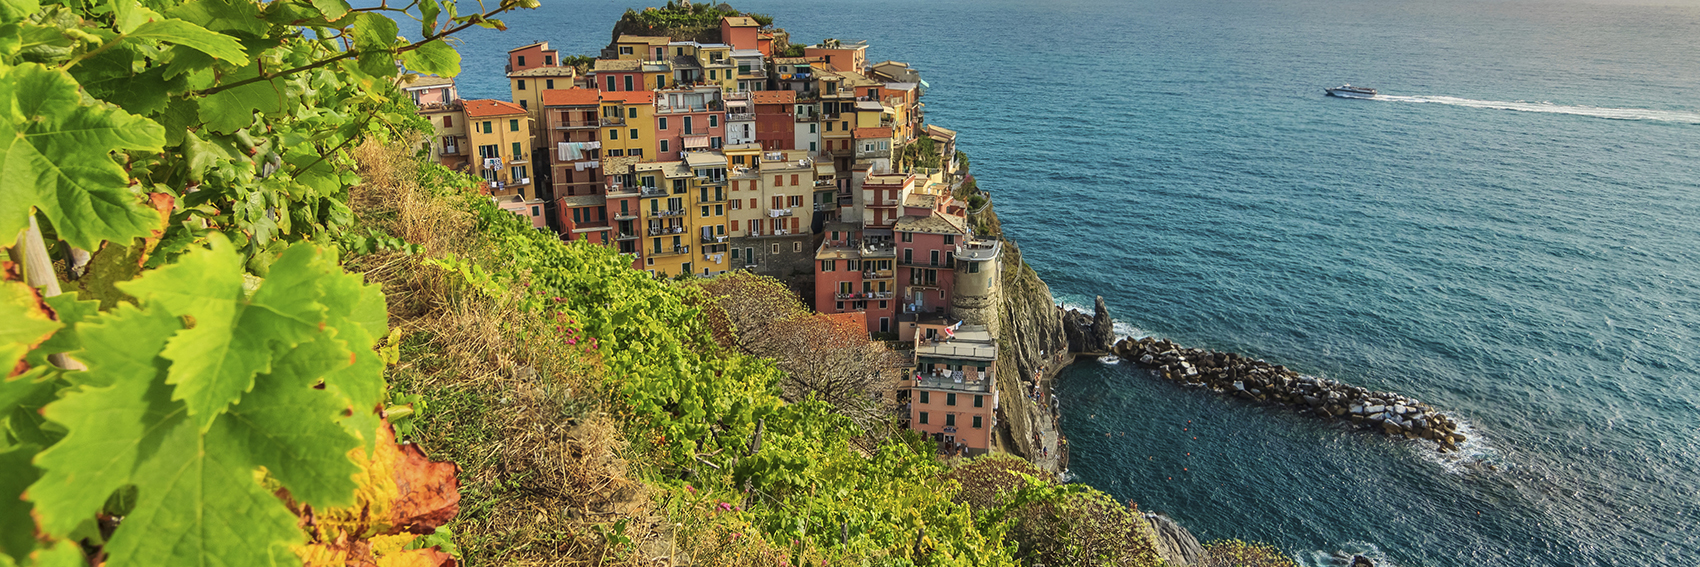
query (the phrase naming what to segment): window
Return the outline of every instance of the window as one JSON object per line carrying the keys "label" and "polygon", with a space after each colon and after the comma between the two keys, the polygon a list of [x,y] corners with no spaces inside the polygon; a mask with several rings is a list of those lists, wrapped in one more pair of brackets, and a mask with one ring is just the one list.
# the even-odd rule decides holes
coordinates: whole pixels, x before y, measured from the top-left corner
{"label": "window", "polygon": [[619,157],[624,155],[623,150],[619,149],[611,149],[606,151],[606,155],[610,157]]}
{"label": "window", "polygon": [[518,119],[510,119],[509,124],[510,128],[510,132],[515,132],[519,131],[519,123]]}
{"label": "window", "polygon": [[709,118],[709,124],[710,128],[718,126],[718,115],[714,114],[710,114],[708,118]]}
{"label": "window", "polygon": [[977,415],[972,417],[972,427],[976,429],[983,428],[982,417]]}
{"label": "window", "polygon": [[950,427],[955,426],[955,414],[948,414],[947,412],[945,426]]}
{"label": "window", "polygon": [[901,236],[901,242],[912,242],[912,238],[913,234],[909,232],[903,232]]}
{"label": "window", "polygon": [[528,109],[528,101],[523,99],[519,101],[521,108],[523,109]]}
{"label": "window", "polygon": [[554,65],[553,56],[545,55],[544,58],[544,65],[549,66]]}
{"label": "window", "polygon": [[947,394],[946,405],[949,406],[956,406],[956,394],[954,393]]}
{"label": "window", "polygon": [[817,148],[817,142],[815,142],[811,141],[810,143],[809,141],[809,149],[811,152],[818,151]]}
{"label": "window", "polygon": [[[735,260],[740,259],[740,249],[736,248],[730,248],[731,258]],[[732,221],[734,222],[733,229],[735,231],[737,230],[736,221]]]}
{"label": "window", "polygon": [[[551,90],[555,88],[554,86],[554,82],[551,78],[546,81],[546,88]],[[549,59],[547,56],[545,60]]]}
{"label": "window", "polygon": [[492,121],[484,121],[482,124],[482,129],[484,134],[489,134],[493,133],[492,125]]}
{"label": "window", "polygon": [[706,218],[710,216],[709,212],[710,208],[706,205],[701,207],[701,217]]}
{"label": "window", "polygon": [[445,115],[443,118],[443,127],[453,127],[453,118],[449,115]]}
{"label": "window", "polygon": [[968,273],[978,273],[980,264],[979,262],[968,262]]}
{"label": "window", "polygon": [[517,81],[517,90],[527,90],[526,80],[521,79]]}
{"label": "window", "polygon": [[618,129],[609,129],[609,140],[615,140],[619,139],[618,133]]}
{"label": "window", "polygon": [[583,222],[581,218],[581,209],[577,208],[573,208],[572,213],[573,221],[575,224]]}
{"label": "window", "polygon": [[539,207],[535,206],[531,206],[531,215],[535,217],[540,215]]}
{"label": "window", "polygon": [[920,391],[920,403],[925,404],[930,403],[930,397],[929,392],[925,391]]}
{"label": "window", "polygon": [[836,301],[836,309],[840,311],[844,310],[844,306],[842,301]]}
{"label": "window", "polygon": [[754,263],[755,259],[753,252],[753,247],[746,247],[744,250],[745,259],[747,262]]}
{"label": "window", "polygon": [[516,182],[519,182],[524,179],[528,178],[526,165],[518,165],[512,167],[510,172],[512,176],[511,179]]}
{"label": "window", "polygon": [[818,125],[812,123],[808,125],[809,129],[808,133],[812,134],[816,134]]}
{"label": "window", "polygon": [[669,140],[665,139],[659,140],[659,151],[666,154],[669,150]]}
{"label": "window", "polygon": [[890,332],[889,318],[885,317],[881,317],[879,326],[881,334],[882,333]]}
{"label": "window", "polygon": [[619,46],[619,54],[624,55],[628,55],[633,54],[633,47],[629,46]]}
{"label": "window", "polygon": [[954,245],[954,235],[944,235],[944,245]]}
{"label": "window", "polygon": [[693,134],[692,125],[692,117],[687,116],[683,118],[683,132],[686,134]]}
{"label": "window", "polygon": [[849,125],[848,121],[844,121],[842,122],[841,123],[841,130],[846,132],[850,131]]}
{"label": "window", "polygon": [[634,91],[633,76],[628,74],[624,76],[624,86],[626,91]]}
{"label": "window", "polygon": [[930,260],[929,264],[936,266],[939,264],[939,250],[931,250],[930,253]]}
{"label": "window", "polygon": [[639,130],[634,128],[630,130],[630,138],[628,139],[637,140],[639,137]]}
{"label": "window", "polygon": [[659,117],[657,122],[659,130],[664,130],[668,129],[668,122],[667,117]]}
{"label": "window", "polygon": [[720,149],[722,146],[722,138],[717,136],[715,137],[711,137],[710,142],[711,149]]}
{"label": "window", "polygon": [[[983,407],[983,395],[974,395],[974,407]],[[982,374],[984,367],[980,367]]]}
{"label": "window", "polygon": [[634,119],[638,117],[638,111],[636,107],[628,108],[628,118],[632,118]]}
{"label": "window", "polygon": [[[799,195],[788,196],[788,202],[789,206],[794,207],[798,207],[802,206],[802,197]],[[793,177],[793,185],[796,185],[795,175]]]}
{"label": "window", "polygon": [[512,142],[511,147],[513,159],[517,160],[522,159],[523,154],[522,143],[520,142]]}
{"label": "window", "polygon": [[715,215],[719,216],[724,214],[724,206],[718,204],[714,206],[715,211]]}
{"label": "window", "polygon": [[904,251],[903,264],[912,264],[912,255],[913,249],[909,248],[905,248]]}
{"label": "window", "polygon": [[821,271],[828,272],[835,271],[836,265],[836,260],[821,260]]}
{"label": "window", "polygon": [[717,78],[717,71],[715,70],[709,70],[709,79],[712,80],[716,80]]}
{"label": "window", "polygon": [[[830,122],[825,122],[825,131],[833,131],[833,124]],[[812,128],[813,126],[811,124],[811,131],[812,133]]]}
{"label": "window", "polygon": [[770,253],[776,255],[780,253],[780,248],[778,243],[772,243],[770,247]]}
{"label": "window", "polygon": [[792,248],[794,253],[800,253],[802,250],[802,242],[792,242]]}
{"label": "window", "polygon": [[522,67],[526,66],[525,56],[521,55],[517,57],[517,66]]}
{"label": "window", "polygon": [[928,412],[919,412],[919,424],[928,424]]}
{"label": "window", "polygon": [[607,77],[607,88],[604,90],[611,92],[617,91],[616,86],[616,78],[611,75]]}

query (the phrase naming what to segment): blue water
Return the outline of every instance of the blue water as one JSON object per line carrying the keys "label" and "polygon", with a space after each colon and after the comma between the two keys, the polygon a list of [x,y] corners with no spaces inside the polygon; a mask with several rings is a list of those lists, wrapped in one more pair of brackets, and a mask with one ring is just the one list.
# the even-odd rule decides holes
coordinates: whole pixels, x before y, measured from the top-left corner
{"label": "blue water", "polygon": [[[1236,537],[1269,541],[1312,563],[1333,550],[1365,551],[1398,565],[1700,565],[1700,156],[1700,6],[1430,0],[966,1],[762,2],[737,2],[738,7],[774,15],[800,42],[829,37],[872,40],[871,58],[910,61],[933,86],[926,99],[929,121],[958,130],[982,187],[993,192],[1005,227],[1060,298],[1079,305],[1102,293],[1128,333],[1162,335],[1187,344],[1252,354],[1308,373],[1415,396],[1468,423],[1476,439],[1455,456],[1169,385],[1125,366],[1086,361],[1067,370],[1061,389],[1075,472],[1082,481],[1173,516],[1204,539]],[[501,52],[534,39],[546,39],[565,53],[593,53],[628,3],[554,3],[510,22],[511,31],[470,34],[462,96],[506,97]],[[1344,82],[1378,87],[1388,100],[1331,100],[1320,89]]]}

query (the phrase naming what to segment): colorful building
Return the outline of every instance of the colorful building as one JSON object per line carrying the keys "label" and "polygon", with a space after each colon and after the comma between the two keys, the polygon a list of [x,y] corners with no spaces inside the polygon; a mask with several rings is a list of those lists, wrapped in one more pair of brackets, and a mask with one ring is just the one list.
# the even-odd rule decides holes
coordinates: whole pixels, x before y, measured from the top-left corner
{"label": "colorful building", "polygon": [[602,155],[606,157],[621,157],[626,156],[644,159],[659,159],[662,154],[657,151],[657,140],[656,93],[652,91],[632,91],[606,92],[600,94],[602,111],[600,115]]}
{"label": "colorful building", "polygon": [[615,39],[612,49],[613,53],[604,52],[605,58],[614,58],[626,60],[653,61],[659,61],[667,58],[667,45],[671,42],[670,38],[662,36],[646,36],[622,35]]}
{"label": "colorful building", "polygon": [[558,67],[560,63],[558,52],[550,48],[547,42],[538,42],[528,45],[508,50],[508,61],[504,71],[510,73],[545,67]]}
{"label": "colorful building", "polygon": [[759,50],[759,31],[762,26],[753,18],[742,16],[727,16],[720,20],[721,41],[739,50]]}
{"label": "colorful building", "polygon": [[949,454],[982,455],[991,448],[999,400],[995,374],[998,346],[992,333],[982,326],[953,324],[941,320],[920,323],[914,340],[913,371],[898,395],[907,408],[910,429],[924,433],[939,445],[939,451]]}
{"label": "colorful building", "polygon": [[868,45],[865,40],[848,41],[833,39],[827,39],[818,44],[805,47],[803,56],[811,58],[819,57],[826,66],[833,70],[858,73],[862,73],[866,65],[866,52]]}
{"label": "colorful building", "polygon": [[600,139],[600,92],[582,87],[545,91],[541,99],[542,130],[547,137],[537,142],[546,148],[551,161],[552,194],[557,198],[600,194],[605,184],[600,165],[601,146]]}
{"label": "colorful building", "polygon": [[753,107],[755,127],[755,142],[763,149],[768,151],[795,149],[809,150],[808,146],[799,147],[795,145],[795,130],[797,122],[794,112],[796,93],[788,90],[749,92],[749,100]]}
{"label": "colorful building", "polygon": [[656,159],[682,159],[685,152],[717,150],[724,146],[726,112],[721,90],[712,84],[662,89],[654,92],[655,137],[657,144]]}

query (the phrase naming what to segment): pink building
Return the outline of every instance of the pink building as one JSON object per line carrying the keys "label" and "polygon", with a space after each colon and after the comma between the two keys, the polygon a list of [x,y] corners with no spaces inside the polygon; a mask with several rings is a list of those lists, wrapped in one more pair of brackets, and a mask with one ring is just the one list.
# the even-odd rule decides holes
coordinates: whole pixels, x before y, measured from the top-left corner
{"label": "pink building", "polygon": [[897,294],[896,267],[894,263],[894,249],[889,239],[867,237],[858,225],[851,223],[828,223],[822,230],[823,241],[816,253],[814,304],[817,312],[830,314],[862,312],[866,331],[870,333],[894,333],[898,331],[898,307],[901,302]]}
{"label": "pink building", "polygon": [[760,24],[752,18],[739,16],[737,17],[723,17],[720,23],[721,37],[721,43],[731,45],[733,49],[738,50],[748,49],[753,50],[760,48],[759,35]]}
{"label": "pink building", "polygon": [[968,231],[962,217],[932,211],[926,216],[904,216],[895,224],[897,264],[896,278],[900,287],[903,312],[923,317],[930,315],[942,317],[950,307],[956,266],[955,255],[958,245],[966,243]]}
{"label": "pink building", "polygon": [[655,92],[655,129],[658,146],[654,161],[683,160],[681,152],[705,150],[719,150],[724,146],[726,114],[719,87],[713,86],[664,89]]}
{"label": "pink building", "polygon": [[915,340],[914,369],[899,391],[898,401],[906,406],[910,429],[924,433],[936,443],[942,453],[974,456],[986,453],[991,446],[991,436],[995,428],[999,398],[995,383],[996,341],[986,327],[974,325],[954,325],[939,321],[920,323]]}

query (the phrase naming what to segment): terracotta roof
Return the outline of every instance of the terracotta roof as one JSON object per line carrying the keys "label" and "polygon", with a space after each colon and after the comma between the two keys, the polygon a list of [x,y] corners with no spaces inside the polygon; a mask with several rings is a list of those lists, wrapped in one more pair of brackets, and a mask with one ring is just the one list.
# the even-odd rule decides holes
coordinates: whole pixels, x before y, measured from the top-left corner
{"label": "terracotta roof", "polygon": [[532,77],[572,77],[576,75],[576,70],[572,67],[550,66],[548,67],[538,67],[525,70],[508,73],[507,76],[511,78]]}
{"label": "terracotta roof", "polygon": [[527,110],[519,105],[509,102],[487,99],[464,101],[464,106],[467,117],[475,117],[496,116],[518,114],[526,114]]}
{"label": "terracotta roof", "polygon": [[455,81],[451,78],[442,77],[431,75],[416,75],[414,78],[406,80],[402,86],[405,89],[413,89],[447,85],[454,85]]}
{"label": "terracotta roof", "polygon": [[760,24],[753,19],[753,18],[741,16],[729,16],[723,18],[723,21],[727,23],[732,27],[760,27]]}
{"label": "terracotta roof", "polygon": [[542,92],[542,103],[546,106],[572,106],[597,105],[600,101],[600,92],[592,89],[573,87],[575,88],[546,90]]}
{"label": "terracotta roof", "polygon": [[600,92],[602,102],[617,102],[625,104],[653,104],[655,101],[655,91],[613,91],[609,92]]}
{"label": "terracotta roof", "polygon": [[750,98],[753,103],[758,104],[791,104],[795,102],[795,92],[790,90],[775,90],[771,91],[754,91],[750,93]]}
{"label": "terracotta roof", "polygon": [[892,137],[892,129],[888,127],[882,127],[878,128],[858,128],[853,131],[853,137],[857,139],[864,139],[887,138]]}
{"label": "terracotta roof", "polygon": [[659,44],[665,44],[670,42],[671,38],[663,36],[648,36],[626,35],[621,35],[614,43],[643,43],[652,45]]}
{"label": "terracotta roof", "polygon": [[598,71],[624,71],[637,70],[643,62],[635,60],[621,60],[599,59],[594,62],[593,70]]}
{"label": "terracotta roof", "polygon": [[547,41],[538,41],[508,50],[510,53],[530,48],[536,46],[545,46],[545,50],[547,45]]}
{"label": "terracotta roof", "polygon": [[964,218],[942,214],[935,211],[930,215],[924,217],[918,216],[904,216],[899,218],[892,229],[902,232],[915,232],[945,234],[967,234]]}

